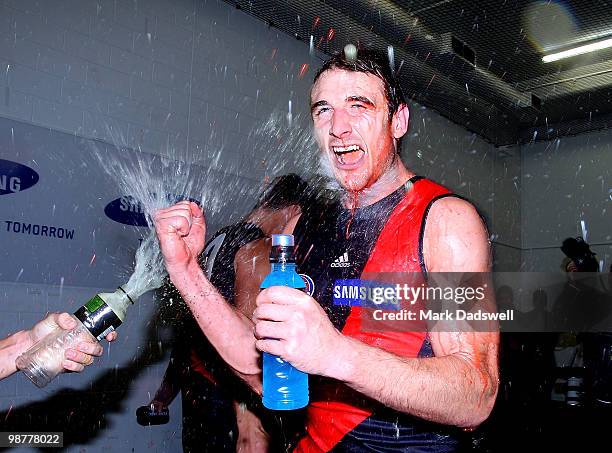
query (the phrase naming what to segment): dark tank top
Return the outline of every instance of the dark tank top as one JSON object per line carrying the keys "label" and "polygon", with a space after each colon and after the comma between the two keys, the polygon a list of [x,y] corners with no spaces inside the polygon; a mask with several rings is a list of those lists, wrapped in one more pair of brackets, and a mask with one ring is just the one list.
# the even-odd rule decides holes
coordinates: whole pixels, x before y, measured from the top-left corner
{"label": "dark tank top", "polygon": [[239,249],[250,242],[266,237],[262,230],[257,226],[251,223],[241,222],[220,229],[207,244],[199,259],[200,265],[211,282],[229,303],[234,304],[234,291],[235,279],[234,258]]}
{"label": "dark tank top", "polygon": [[[314,283],[313,296],[323,308],[336,328],[346,335],[404,357],[428,357],[434,355],[425,329],[413,332],[368,332],[361,327],[360,307],[333,304],[333,289],[336,281],[362,278],[366,272],[407,272],[421,274],[426,272],[422,249],[425,221],[431,205],[439,198],[453,196],[447,189],[416,175],[388,196],[371,205],[351,211],[337,204],[306,210],[294,230],[296,241],[296,260],[299,272],[308,276]],[[306,435],[299,442],[295,451],[306,452],[335,451],[417,451],[437,452],[454,451],[457,446],[457,430],[425,421],[388,408],[334,380],[310,375],[311,402],[307,409]]]}

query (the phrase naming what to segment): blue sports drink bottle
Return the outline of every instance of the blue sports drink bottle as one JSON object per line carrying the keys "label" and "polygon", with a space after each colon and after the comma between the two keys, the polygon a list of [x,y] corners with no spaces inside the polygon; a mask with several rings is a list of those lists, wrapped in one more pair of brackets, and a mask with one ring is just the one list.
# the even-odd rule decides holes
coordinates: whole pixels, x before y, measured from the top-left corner
{"label": "blue sports drink bottle", "polygon": [[[263,404],[266,408],[274,410],[291,410],[305,407],[309,402],[308,387],[308,375],[277,356],[263,352]],[[297,274],[295,260],[293,254],[294,239],[293,235],[283,234],[272,235],[272,248],[270,258],[272,269],[260,286],[264,289],[273,286],[286,286],[299,289],[305,289],[305,284],[301,277]]]}

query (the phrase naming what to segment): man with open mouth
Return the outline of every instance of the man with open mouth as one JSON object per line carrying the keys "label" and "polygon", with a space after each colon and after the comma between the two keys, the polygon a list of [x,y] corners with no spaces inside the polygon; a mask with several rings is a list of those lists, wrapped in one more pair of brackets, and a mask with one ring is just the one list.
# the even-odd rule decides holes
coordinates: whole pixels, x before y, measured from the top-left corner
{"label": "man with open mouth", "polygon": [[385,58],[364,49],[353,55],[338,54],[325,63],[315,77],[311,92],[311,110],[315,140],[342,192],[340,207],[308,210],[289,224],[287,232],[295,234],[298,269],[315,283],[312,296],[291,288],[273,287],[260,292],[252,322],[231,308],[206,280],[195,260],[201,248],[206,224],[198,206],[185,202],[157,213],[155,219],[169,275],[198,319],[201,328],[223,357],[256,391],[261,392],[260,351],[275,354],[310,375],[310,403],[307,409],[306,434],[296,442],[295,451],[456,451],[461,428],[470,430],[486,420],[492,409],[498,389],[497,353],[499,338],[494,328],[487,332],[428,330],[424,328],[402,331],[371,331],[363,328],[361,307],[334,303],[332,295],[335,282],[359,278],[368,273],[414,273],[422,275],[439,272],[489,272],[490,252],[486,228],[473,206],[443,187],[408,170],[399,157],[400,140],[408,130],[409,112],[399,85]]}

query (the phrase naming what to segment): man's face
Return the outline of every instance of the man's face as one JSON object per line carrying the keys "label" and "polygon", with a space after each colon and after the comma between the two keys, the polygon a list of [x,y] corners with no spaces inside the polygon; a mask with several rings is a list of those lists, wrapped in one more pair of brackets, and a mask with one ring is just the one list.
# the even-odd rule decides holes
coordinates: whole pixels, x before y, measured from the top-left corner
{"label": "man's face", "polygon": [[395,154],[394,138],[391,123],[388,118],[388,109],[382,80],[372,74],[333,69],[324,72],[313,86],[311,93],[311,110],[314,126],[314,135],[320,149],[328,160],[336,179],[345,189],[356,192],[371,186],[391,167]]}

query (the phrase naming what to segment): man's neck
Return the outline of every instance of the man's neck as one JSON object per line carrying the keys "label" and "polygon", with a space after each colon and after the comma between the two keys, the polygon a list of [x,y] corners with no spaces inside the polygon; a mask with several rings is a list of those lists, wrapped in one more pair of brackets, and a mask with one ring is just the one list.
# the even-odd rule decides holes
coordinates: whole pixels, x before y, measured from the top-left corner
{"label": "man's neck", "polygon": [[344,206],[350,209],[362,207],[371,205],[386,197],[395,191],[415,174],[406,168],[400,158],[397,155],[389,169],[372,185],[358,192],[346,192],[343,202]]}

